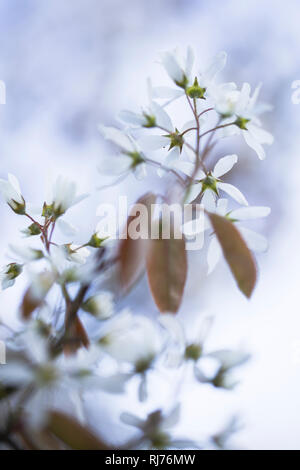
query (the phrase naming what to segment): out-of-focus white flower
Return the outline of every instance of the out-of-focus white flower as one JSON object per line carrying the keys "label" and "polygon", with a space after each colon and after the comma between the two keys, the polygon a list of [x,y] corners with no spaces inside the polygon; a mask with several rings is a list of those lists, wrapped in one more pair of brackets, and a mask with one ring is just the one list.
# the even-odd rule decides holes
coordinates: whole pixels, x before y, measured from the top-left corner
{"label": "out-of-focus white flower", "polygon": [[[266,251],[268,247],[268,243],[265,237],[245,227],[241,226],[240,222],[248,220],[252,220],[265,217],[269,215],[271,211],[270,207],[258,206],[250,206],[228,211],[228,201],[225,199],[219,199],[216,204],[215,211],[218,214],[225,217],[229,220],[236,224],[238,229],[250,250],[257,252],[262,252]],[[208,273],[212,272],[221,258],[222,253],[222,249],[215,234],[212,234],[209,245],[207,255],[208,269]]]}
{"label": "out-of-focus white flower", "polygon": [[211,327],[212,321],[212,317],[205,317],[195,329],[194,339],[191,343],[186,336],[182,323],[172,314],[165,314],[160,316],[159,320],[161,324],[168,332],[170,341],[166,350],[166,365],[170,367],[178,367],[185,361],[193,360],[196,363],[203,354],[204,342],[208,334]]}
{"label": "out-of-focus white flower", "polygon": [[143,316],[134,316],[127,309],[111,320],[107,326],[105,333],[100,340],[100,344],[104,350],[117,360],[123,362],[128,362],[138,367],[141,363],[150,365],[162,348],[162,342],[157,328],[151,320]]}
{"label": "out-of-focus white flower", "polygon": [[26,263],[33,261],[38,260],[44,257],[44,254],[42,250],[37,249],[27,246],[18,246],[10,243],[9,247],[11,251],[13,256],[17,256],[20,261]]}
{"label": "out-of-focus white flower", "polygon": [[204,69],[200,71],[196,77],[193,78],[192,71],[194,60],[194,54],[191,48],[188,48],[185,62],[179,56],[178,51],[173,52],[167,52],[161,57],[163,58],[162,63],[170,77],[182,90],[167,88],[169,87],[154,87],[153,92],[153,99],[167,99],[171,101],[185,94],[186,94],[191,98],[205,98],[210,95],[210,88],[215,86],[215,80],[217,75],[226,65],[227,56],[225,52],[218,53]]}
{"label": "out-of-focus white flower", "polygon": [[147,128],[160,127],[168,129],[170,128],[170,119],[168,115],[164,109],[154,101],[151,101],[147,110],[140,113],[135,113],[131,111],[122,111],[120,114],[120,118],[122,121],[135,127],[142,127]]}
{"label": "out-of-focus white flower", "polygon": [[100,348],[106,352],[119,362],[132,365],[132,371],[128,376],[128,380],[138,374],[141,379],[138,391],[140,401],[144,401],[147,397],[147,373],[152,367],[155,360],[162,350],[163,346],[162,338],[157,328],[150,319],[142,316],[133,316],[127,309],[111,320],[104,331],[99,341]]}
{"label": "out-of-focus white flower", "polygon": [[47,197],[47,204],[44,206],[43,215],[53,215],[57,218],[64,214],[69,208],[75,205],[87,197],[87,194],[77,195],[77,187],[76,183],[62,176],[59,176],[54,183],[52,190],[52,194]]}
{"label": "out-of-focus white flower", "polygon": [[242,424],[237,416],[233,416],[230,420],[222,430],[212,435],[211,440],[214,447],[217,447],[217,449],[222,449],[224,450],[229,448],[228,446],[228,442],[232,435],[236,433],[242,429]]}
{"label": "out-of-focus white flower", "polygon": [[[192,152],[188,146],[189,142],[189,135],[185,132],[189,129],[195,129],[195,121],[190,121],[186,122],[179,131],[173,124],[171,119],[164,109],[157,105],[160,109],[161,114],[164,118],[163,126],[161,125],[162,134],[144,135],[139,140],[139,144],[144,151],[155,151],[163,149],[167,149],[167,153],[163,157],[161,162],[164,167],[172,168],[177,161],[182,157],[182,150]],[[164,175],[164,170],[160,168],[158,171],[159,176]],[[200,118],[200,124],[204,121]]]}
{"label": "out-of-focus white flower", "polygon": [[41,230],[39,225],[38,224],[34,222],[25,229],[21,230],[22,234],[23,232],[24,237],[28,237],[35,236],[41,234]]}
{"label": "out-of-focus white flower", "polygon": [[[219,195],[220,190],[226,193],[240,204],[247,206],[248,204],[243,194],[234,186],[228,183],[223,183],[219,178],[228,172],[229,172],[236,163],[238,159],[237,155],[227,155],[219,160],[214,167],[213,171],[209,172],[206,175],[200,168],[195,176],[195,180],[199,182],[193,185],[188,196],[188,202],[193,201],[201,192],[203,195],[201,202],[204,204],[205,208],[209,210],[211,205],[211,201],[214,201],[215,197]],[[194,172],[194,164],[187,162],[179,162],[174,166],[178,169],[189,176],[192,176]]]}
{"label": "out-of-focus white flower", "polygon": [[254,91],[252,96],[250,96],[251,88],[248,83],[244,83],[240,94],[236,109],[236,114],[237,118],[235,124],[240,128],[246,142],[257,154],[260,160],[265,159],[265,151],[262,145],[265,144],[271,145],[273,142],[273,135],[261,128],[261,122],[258,116],[264,112],[270,109],[270,106],[263,103],[259,104],[258,105],[257,100],[261,86],[260,84]]}
{"label": "out-of-focus white flower", "polygon": [[24,405],[28,415],[29,424],[39,428],[45,425],[48,410],[52,407],[52,400],[55,394],[60,393],[80,392],[100,389],[112,393],[122,393],[125,381],[121,382],[119,375],[117,382],[113,377],[102,377],[95,374],[95,366],[99,360],[100,354],[99,348],[92,347],[88,350],[79,350],[76,356],[64,357],[60,356],[56,359],[51,357],[49,338],[38,333],[38,329],[31,323],[19,337],[19,360],[14,356],[5,367],[0,367],[0,383],[6,385],[23,389],[31,387],[32,393]]}
{"label": "out-of-focus white flower", "polygon": [[173,52],[168,51],[161,53],[161,62],[166,71],[169,76],[175,83],[178,87],[185,89],[190,82],[191,81],[193,64],[194,64],[194,53],[192,48],[188,46],[185,58],[181,57],[179,49],[175,49]]}
{"label": "out-of-focus white flower", "polygon": [[99,125],[99,130],[105,139],[109,140],[117,146],[122,153],[113,157],[102,157],[99,169],[100,173],[112,175],[120,175],[125,174],[133,170],[137,178],[140,179],[145,176],[145,166],[144,159],[138,147],[133,139],[127,134],[116,128]]}
{"label": "out-of-focus white flower", "polygon": [[21,193],[20,185],[18,180],[13,174],[8,174],[8,180],[0,179],[0,191],[4,199],[14,212],[21,215],[25,215],[26,206],[25,201]]}
{"label": "out-of-focus white flower", "polygon": [[140,436],[134,441],[135,445],[135,448],[144,449],[158,449],[181,448],[189,448],[193,449],[199,447],[196,443],[190,440],[184,439],[174,439],[170,433],[170,429],[174,427],[179,423],[180,415],[180,406],[178,403],[169,413],[164,415],[161,410],[157,410],[149,414],[146,419],[142,419],[135,415],[127,412],[122,413],[120,416],[120,420],[125,424],[131,426],[136,427],[140,433]]}
{"label": "out-of-focus white flower", "polygon": [[209,92],[211,86],[215,85],[215,80],[218,73],[222,71],[226,65],[227,60],[227,56],[226,52],[222,51],[217,54],[213,58],[206,68],[202,71],[200,71],[198,78],[198,83],[200,87]]}
{"label": "out-of-focus white flower", "polygon": [[167,359],[166,364],[172,367],[178,367],[185,361],[192,362],[194,374],[197,380],[203,383],[208,383],[218,388],[222,388],[229,389],[234,387],[236,383],[232,379],[230,373],[232,369],[241,365],[247,361],[251,357],[247,353],[240,351],[222,350],[209,353],[205,351],[205,340],[211,327],[212,319],[208,317],[204,318],[195,336],[195,339],[191,342],[187,340],[184,330],[179,320],[172,315],[168,315],[164,314],[160,319],[160,323],[167,329],[170,337],[170,343],[167,352]]}
{"label": "out-of-focus white flower", "polygon": [[76,227],[75,227],[70,223],[66,221],[62,218],[59,218],[56,223],[56,225],[60,230],[62,234],[68,237],[73,237],[78,231]]}
{"label": "out-of-focus white flower", "polygon": [[233,389],[238,383],[231,375],[232,370],[244,364],[249,361],[250,355],[243,351],[235,351],[223,349],[206,354],[202,363],[201,362],[194,369],[195,375],[198,381],[202,383],[207,383],[212,385],[217,388],[221,388],[229,390]]}
{"label": "out-of-focus white flower", "polygon": [[50,254],[47,259],[56,278],[57,282],[62,283],[70,283],[80,281],[91,282],[95,275],[95,264],[91,258],[91,263],[86,261],[91,252],[85,247],[76,249],[76,245],[68,244],[66,245],[52,245]]}
{"label": "out-of-focus white flower", "polygon": [[235,83],[231,82],[232,83],[227,83],[218,85],[210,86],[210,98],[213,100],[215,111],[219,113],[222,118],[228,118],[235,115],[238,102],[239,101],[240,93]]}
{"label": "out-of-focus white flower", "polygon": [[15,263],[11,263],[7,265],[2,267],[0,271],[0,277],[1,285],[3,290],[14,285],[16,279],[21,273],[23,268],[21,264]]}
{"label": "out-of-focus white flower", "polygon": [[99,319],[102,320],[108,319],[114,312],[114,307],[113,294],[110,292],[102,292],[87,299],[82,306],[82,309],[90,313]]}
{"label": "out-of-focus white flower", "polygon": [[65,249],[66,257],[68,260],[79,264],[83,264],[85,263],[87,258],[90,256],[90,252],[88,248],[86,247],[82,247],[78,245],[72,244],[66,244],[68,245],[64,245]]}

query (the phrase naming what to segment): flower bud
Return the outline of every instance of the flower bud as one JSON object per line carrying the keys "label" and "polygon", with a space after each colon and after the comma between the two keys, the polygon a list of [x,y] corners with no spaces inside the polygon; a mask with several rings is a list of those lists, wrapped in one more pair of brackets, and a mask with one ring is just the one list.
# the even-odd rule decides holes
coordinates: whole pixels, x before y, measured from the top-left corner
{"label": "flower bud", "polygon": [[41,231],[40,226],[36,223],[32,223],[31,225],[26,228],[27,229],[22,230],[22,232],[26,237],[38,235],[42,232]]}
{"label": "flower bud", "polygon": [[195,99],[205,99],[204,95],[206,91],[206,88],[203,88],[199,86],[198,81],[196,76],[193,85],[187,88],[186,91],[187,94],[190,98]]}
{"label": "flower bud", "polygon": [[89,246],[95,248],[99,248],[105,240],[106,240],[110,237],[106,237],[102,238],[98,236],[98,233],[94,233],[87,244],[87,246]]}
{"label": "flower bud", "polygon": [[86,300],[82,306],[83,310],[102,320],[109,318],[113,314],[114,310],[113,295],[109,292],[103,292],[99,294],[91,297]]}
{"label": "flower bud", "polygon": [[13,285],[15,281],[15,280],[21,273],[23,268],[21,264],[15,263],[10,263],[3,268],[0,276],[2,283],[2,288],[5,289]]}

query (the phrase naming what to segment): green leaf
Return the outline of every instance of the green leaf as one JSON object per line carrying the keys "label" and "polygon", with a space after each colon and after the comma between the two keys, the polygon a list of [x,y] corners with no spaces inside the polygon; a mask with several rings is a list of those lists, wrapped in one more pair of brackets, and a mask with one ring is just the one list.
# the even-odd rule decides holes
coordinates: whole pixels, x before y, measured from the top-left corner
{"label": "green leaf", "polygon": [[257,275],[256,263],[250,251],[238,230],[229,220],[219,215],[210,213],[209,216],[214,230],[222,248],[224,256],[238,285],[239,289],[243,292],[246,297],[250,298],[256,283]]}
{"label": "green leaf", "polygon": [[176,313],[180,307],[187,275],[187,259],[185,247],[185,242],[184,238],[179,239],[175,239],[173,234],[171,233],[170,239],[163,239],[160,234],[160,238],[151,240],[147,256],[147,270],[149,283],[152,295],[157,306],[161,312],[169,312]]}
{"label": "green leaf", "polygon": [[79,423],[76,419],[58,411],[52,411],[50,414],[47,428],[58,438],[66,444],[70,448],[74,450],[107,450],[110,448],[90,431]]}
{"label": "green leaf", "polygon": [[148,240],[140,238],[136,239],[131,238],[128,233],[130,224],[135,222],[140,215],[136,211],[138,203],[144,205],[148,212],[148,228],[150,227],[151,219],[151,205],[155,204],[156,196],[150,192],[140,197],[134,206],[131,213],[128,218],[124,232],[127,237],[120,241],[119,248],[120,270],[120,282],[122,287],[125,291],[129,291],[139,279],[145,271],[147,247],[148,247]]}

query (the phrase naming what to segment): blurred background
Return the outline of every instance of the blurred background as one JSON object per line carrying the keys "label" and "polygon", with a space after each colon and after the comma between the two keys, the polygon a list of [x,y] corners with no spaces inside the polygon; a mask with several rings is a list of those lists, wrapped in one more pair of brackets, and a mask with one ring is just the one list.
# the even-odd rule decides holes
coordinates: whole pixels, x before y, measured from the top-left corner
{"label": "blurred background", "polygon": [[[94,190],[104,180],[95,170],[102,152],[111,152],[97,131],[97,123],[116,124],[115,116],[122,108],[132,108],[147,103],[146,78],[150,75],[156,85],[167,84],[167,77],[157,62],[159,51],[189,44],[196,49],[199,66],[220,50],[228,51],[228,63],[222,78],[239,84],[248,81],[253,87],[263,81],[261,99],[273,104],[275,110],[264,117],[264,127],[275,135],[275,145],[266,148],[268,157],[261,163],[241,139],[217,148],[223,153],[238,153],[240,161],[230,178],[245,193],[251,205],[270,205],[272,213],[268,220],[254,224],[252,228],[268,236],[270,244],[269,253],[258,256],[259,282],[251,301],[244,300],[223,261],[211,276],[206,276],[205,251],[191,256],[188,282],[180,315],[192,335],[195,323],[205,312],[216,316],[209,342],[210,347],[242,347],[252,353],[252,361],[236,373],[241,382],[234,392],[223,392],[199,385],[188,378],[181,386],[182,418],[177,432],[201,441],[202,437],[221,428],[232,414],[239,414],[245,426],[233,440],[233,446],[254,449],[300,449],[300,358],[296,355],[300,346],[299,271],[298,237],[300,225],[299,206],[299,127],[300,107],[291,102],[291,83],[300,78],[299,57],[299,20],[300,6],[298,0],[281,1],[277,0],[216,1],[186,0],[82,0],[41,2],[36,0],[0,0],[0,79],[6,83],[6,104],[0,106],[0,177],[5,178],[10,171],[19,178],[26,200],[41,204],[49,175],[66,174],[77,181],[81,191],[92,191],[92,197],[73,209],[68,220],[81,222],[78,242],[84,241],[96,224],[95,207],[101,202],[115,202],[118,194],[127,194],[132,202],[149,187],[160,184],[153,172],[146,182],[137,182],[130,176],[122,185],[100,192]],[[119,412],[125,410],[142,414],[156,407],[168,406],[176,385],[167,378],[154,378],[150,385],[151,402],[146,405],[137,404],[135,390],[129,390],[127,395],[119,399],[100,394],[87,399],[86,409],[94,427],[100,431],[109,422],[113,440],[120,442],[129,436],[128,429],[118,423]],[[20,241],[16,228],[24,228],[24,223],[1,202],[0,262],[7,263],[7,244]],[[27,283],[19,279],[15,289],[1,292],[0,316],[13,326],[19,298]],[[157,316],[145,281],[129,296],[128,301],[138,313]]]}

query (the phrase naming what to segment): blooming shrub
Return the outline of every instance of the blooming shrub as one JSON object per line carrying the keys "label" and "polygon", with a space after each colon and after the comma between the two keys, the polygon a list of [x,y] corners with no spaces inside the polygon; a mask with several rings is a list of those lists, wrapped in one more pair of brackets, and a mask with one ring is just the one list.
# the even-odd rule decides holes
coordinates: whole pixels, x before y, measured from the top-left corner
{"label": "blooming shrub", "polygon": [[[212,321],[206,317],[192,340],[187,338],[182,324],[176,315],[181,305],[187,274],[187,251],[195,249],[193,240],[201,234],[201,244],[197,243],[196,250],[202,248],[208,238],[207,263],[210,274],[223,254],[241,293],[250,298],[256,283],[257,270],[252,251],[266,251],[267,243],[263,236],[243,226],[243,221],[268,216],[270,208],[250,206],[240,190],[222,179],[238,162],[237,154],[221,155],[211,170],[210,157],[224,137],[242,133],[246,143],[261,160],[265,157],[264,144],[272,144],[272,136],[262,128],[259,115],[271,108],[258,102],[259,87],[251,94],[250,85],[246,83],[240,89],[233,83],[219,83],[216,78],[226,63],[226,54],[222,52],[203,71],[195,72],[193,51],[189,47],[183,59],[177,51],[161,54],[161,63],[172,81],[172,87],[153,87],[149,81],[149,104],[139,112],[123,111],[118,118],[127,126],[123,129],[100,125],[101,134],[115,145],[118,155],[100,158],[100,172],[112,175],[112,184],[116,184],[132,172],[138,179],[147,177],[147,167],[156,167],[158,178],[167,179],[162,191],[143,194],[129,213],[126,226],[105,234],[103,220],[82,246],[74,245],[72,241],[74,230],[64,219],[65,214],[88,195],[77,195],[76,183],[62,177],[57,177],[52,194],[43,199],[37,216],[32,211],[15,175],[8,175],[8,180],[0,180],[0,190],[5,201],[15,214],[30,222],[22,231],[26,238],[36,240],[34,245],[11,246],[13,261],[1,269],[2,289],[11,288],[26,271],[31,278],[20,305],[22,328],[12,334],[7,343],[7,364],[0,366],[0,405],[2,414],[0,440],[7,447],[36,449],[43,448],[102,449],[113,448],[108,436],[101,439],[90,428],[84,417],[83,397],[87,391],[101,390],[111,394],[122,394],[133,378],[138,385],[137,399],[143,402],[148,399],[149,374],[162,373],[167,369],[191,367],[198,385],[230,390],[235,384],[232,371],[246,362],[250,356],[243,351],[211,350],[205,345]],[[137,428],[136,438],[124,443],[124,448],[175,448],[226,447],[228,437],[239,428],[233,418],[227,428],[201,442],[175,436],[171,429],[180,418],[180,403],[171,403],[168,410],[155,410],[142,419],[124,411],[120,418],[124,424]],[[138,289],[138,281],[146,270],[158,317],[153,319],[125,308],[120,311],[115,285],[124,298],[131,289]],[[184,100],[190,112],[191,120],[182,125],[173,122],[166,110],[175,100]],[[176,216],[162,212],[160,204],[169,207],[189,208],[188,215],[176,226]],[[54,399],[59,393],[69,398],[72,410],[67,414]],[[115,363],[115,372],[108,375],[104,366],[108,358]],[[56,230],[60,230],[66,238],[64,245],[55,243]],[[212,114],[217,122],[210,128]],[[169,230],[163,230],[167,221]]]}

